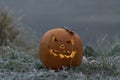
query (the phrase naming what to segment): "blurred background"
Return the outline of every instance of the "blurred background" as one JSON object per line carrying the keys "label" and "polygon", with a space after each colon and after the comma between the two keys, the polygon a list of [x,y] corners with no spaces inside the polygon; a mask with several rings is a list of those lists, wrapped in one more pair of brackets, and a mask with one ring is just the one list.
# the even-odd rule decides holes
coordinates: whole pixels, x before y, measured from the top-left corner
{"label": "blurred background", "polygon": [[69,28],[74,31],[78,33],[80,35],[84,45],[88,44],[89,43],[93,45],[95,44],[98,38],[103,37],[113,38],[115,36],[120,34],[120,0],[0,0],[0,8],[5,7],[6,7],[11,10],[15,15],[19,17],[21,24],[25,29],[23,30],[33,33],[25,35],[28,36],[29,36],[30,39],[28,40],[34,39],[32,40],[39,44],[40,39],[45,32],[50,29],[57,27],[64,27],[62,26]]}

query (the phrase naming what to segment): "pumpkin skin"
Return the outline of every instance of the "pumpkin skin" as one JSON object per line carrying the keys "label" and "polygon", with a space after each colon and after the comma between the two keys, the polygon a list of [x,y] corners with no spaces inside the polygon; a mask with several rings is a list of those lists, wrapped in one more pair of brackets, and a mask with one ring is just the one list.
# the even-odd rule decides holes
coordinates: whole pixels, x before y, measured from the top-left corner
{"label": "pumpkin skin", "polygon": [[81,64],[83,53],[83,48],[81,40],[78,34],[67,29],[63,28],[57,28],[55,29],[49,30],[49,31],[45,33],[43,37],[41,39],[39,50],[39,56],[41,61],[46,68],[51,69],[58,70],[64,68],[62,67],[67,67],[67,68],[71,67],[78,66]]}

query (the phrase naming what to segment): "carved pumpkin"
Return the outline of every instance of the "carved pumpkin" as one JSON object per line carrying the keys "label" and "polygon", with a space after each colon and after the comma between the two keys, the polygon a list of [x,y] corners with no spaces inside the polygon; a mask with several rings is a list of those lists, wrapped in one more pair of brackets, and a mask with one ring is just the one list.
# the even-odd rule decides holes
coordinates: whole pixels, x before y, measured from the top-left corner
{"label": "carved pumpkin", "polygon": [[75,33],[67,29],[63,28],[57,28],[55,29],[49,30],[49,31],[45,33],[41,40],[39,51],[40,59],[42,63],[43,63],[46,68],[48,68],[56,70],[62,69],[64,67],[72,67],[80,65],[82,60],[83,50],[82,44],[79,36]]}

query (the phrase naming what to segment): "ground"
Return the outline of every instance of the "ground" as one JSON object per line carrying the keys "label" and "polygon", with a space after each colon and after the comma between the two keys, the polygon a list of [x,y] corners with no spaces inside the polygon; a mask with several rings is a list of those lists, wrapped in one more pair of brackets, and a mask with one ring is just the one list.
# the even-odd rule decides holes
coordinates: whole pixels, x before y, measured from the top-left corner
{"label": "ground", "polygon": [[120,78],[120,55],[118,54],[116,54],[112,56],[104,56],[88,57],[84,57],[83,61],[81,65],[77,67],[68,69],[66,70],[62,70],[58,71],[50,70],[47,69],[41,64],[39,59],[34,57],[23,51],[19,50],[16,49],[8,46],[4,46],[0,47],[0,80],[119,80]]}

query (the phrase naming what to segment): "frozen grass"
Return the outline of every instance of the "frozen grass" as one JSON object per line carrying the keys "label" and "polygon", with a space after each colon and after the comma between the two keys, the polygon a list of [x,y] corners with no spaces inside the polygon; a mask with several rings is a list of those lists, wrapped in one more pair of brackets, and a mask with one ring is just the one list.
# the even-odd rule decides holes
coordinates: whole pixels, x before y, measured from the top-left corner
{"label": "frozen grass", "polygon": [[22,17],[17,17],[14,15],[13,17],[13,13],[10,11],[8,10],[10,9],[5,8],[1,9],[0,7],[0,46],[5,46],[10,45],[18,48],[23,50],[23,49],[27,51],[31,50],[36,47],[35,43],[32,42],[36,39],[32,36],[34,36],[36,35],[33,35],[32,30],[31,32],[28,28],[26,29],[25,30],[26,26],[23,26],[21,22],[20,24],[20,18]]}
{"label": "frozen grass", "polygon": [[[85,59],[85,56],[82,63],[79,67],[67,69],[68,70],[62,70],[58,71],[50,70],[45,69],[38,58],[34,57],[31,55],[28,54],[33,53],[37,53],[37,50],[39,49],[34,49],[34,45],[32,49],[32,51],[30,47],[29,51],[24,50],[24,48],[28,48],[25,44],[25,42],[20,40],[23,40],[23,38],[17,39],[18,40],[15,45],[15,42],[14,42],[18,36],[18,30],[13,27],[16,27],[13,22],[14,22],[7,12],[5,11],[0,14],[0,56],[0,80],[119,80],[120,78],[120,39],[118,39],[112,38],[115,40],[111,41],[107,40],[106,37],[98,39],[98,41],[97,45],[92,48],[89,46],[86,47],[85,51],[87,56]],[[18,49],[19,45],[21,46],[22,42],[23,43],[22,47],[23,47],[22,49]],[[29,47],[32,45],[30,43]],[[6,44],[7,42],[7,45],[4,45]],[[4,42],[5,44],[3,44]]]}
{"label": "frozen grass", "polygon": [[13,16],[11,16],[10,12],[7,11],[9,10],[3,10],[1,11],[0,9],[0,46],[4,45],[8,45],[8,42],[13,43],[14,43],[14,42],[16,39],[19,33],[18,26],[15,21],[17,20],[14,20]]}
{"label": "frozen grass", "polygon": [[91,57],[87,57],[87,61],[85,62],[83,61],[81,66],[75,68],[71,68],[67,70],[62,70],[57,72],[53,70],[49,70],[45,69],[41,63],[40,63],[39,59],[32,57],[34,56],[29,55],[26,53],[21,51],[14,48],[2,46],[1,48],[0,46],[0,80],[119,80],[120,78],[120,57],[119,53],[115,55],[111,56],[104,57],[104,56]]}

